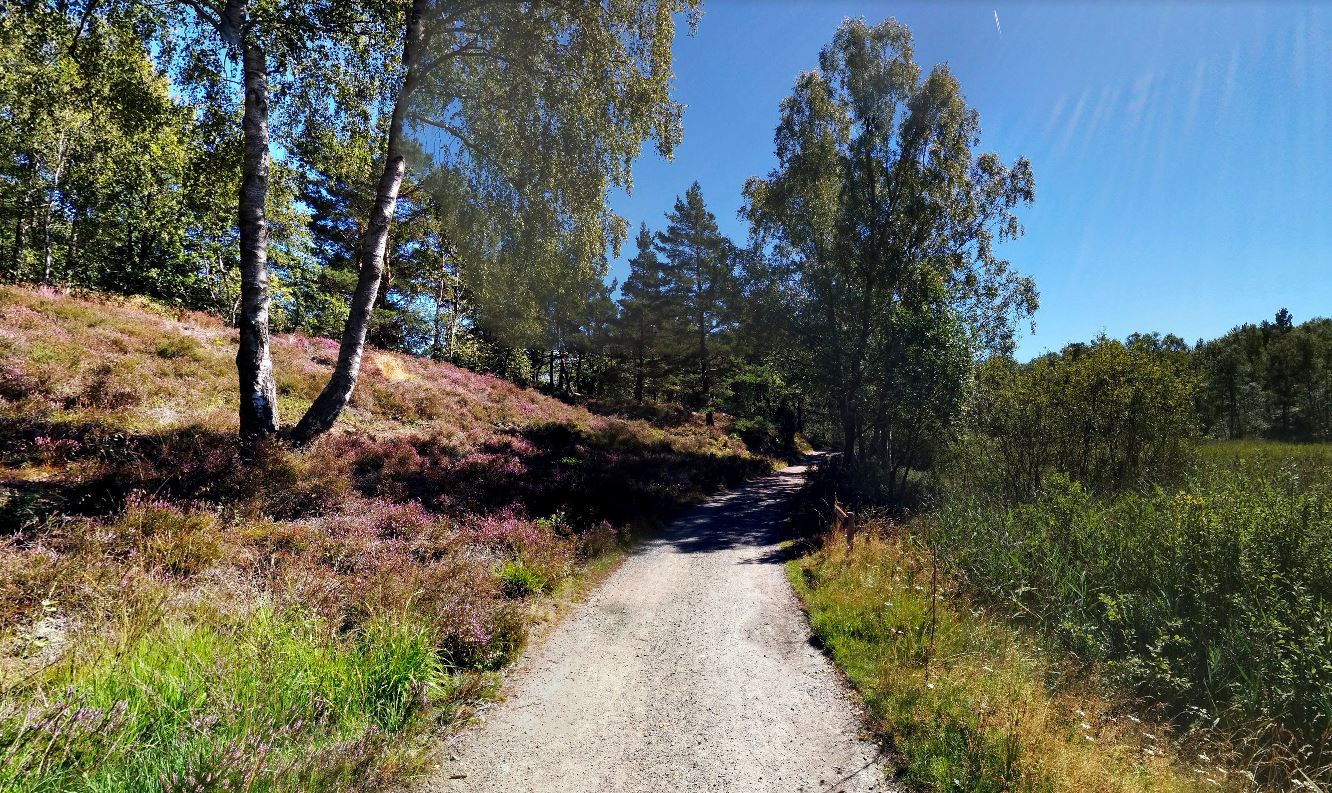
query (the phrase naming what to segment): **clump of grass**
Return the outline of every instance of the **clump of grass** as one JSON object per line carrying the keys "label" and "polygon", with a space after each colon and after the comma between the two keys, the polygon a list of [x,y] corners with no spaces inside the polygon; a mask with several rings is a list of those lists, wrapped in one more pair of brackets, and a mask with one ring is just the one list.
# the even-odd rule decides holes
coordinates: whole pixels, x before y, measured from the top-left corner
{"label": "clump of grass", "polygon": [[1069,676],[1058,660],[1002,623],[972,609],[940,573],[925,549],[901,533],[884,533],[871,524],[848,553],[840,538],[833,538],[819,551],[788,564],[789,578],[807,608],[816,638],[863,696],[875,733],[888,745],[903,784],[912,791],[1188,791],[1233,786],[1226,773],[1209,767],[1203,775],[1174,768],[1163,729],[1145,725],[1104,698],[1094,680]]}
{"label": "clump of grass", "polygon": [[154,351],[159,358],[170,359],[202,360],[204,356],[204,346],[198,339],[185,335],[171,335],[156,344]]}
{"label": "clump of grass", "polygon": [[503,583],[503,588],[506,596],[513,598],[522,598],[548,591],[552,584],[541,571],[526,564],[519,560],[512,560],[504,563],[496,572]]}

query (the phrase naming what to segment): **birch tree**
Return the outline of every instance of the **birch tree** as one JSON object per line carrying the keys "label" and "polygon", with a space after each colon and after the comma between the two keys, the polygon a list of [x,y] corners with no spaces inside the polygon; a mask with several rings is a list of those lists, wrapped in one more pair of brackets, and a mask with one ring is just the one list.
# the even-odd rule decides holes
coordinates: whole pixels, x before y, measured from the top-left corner
{"label": "birch tree", "polygon": [[[575,268],[604,270],[607,247],[618,250],[628,224],[608,210],[605,197],[612,186],[631,187],[630,166],[646,141],[653,140],[662,156],[669,156],[680,139],[680,106],[669,97],[675,14],[696,12],[696,0],[625,0],[609,3],[542,2],[527,4],[481,0],[414,0],[389,9],[401,15],[401,55],[390,78],[394,88],[375,197],[359,252],[358,277],[332,378],[291,433],[296,444],[306,444],[330,428],[349,402],[358,378],[371,312],[383,275],[387,242],[415,137],[429,153],[413,166],[450,169],[464,176],[473,199],[510,218],[516,227],[557,228],[562,257]],[[521,233],[510,238],[511,245],[551,243]]]}

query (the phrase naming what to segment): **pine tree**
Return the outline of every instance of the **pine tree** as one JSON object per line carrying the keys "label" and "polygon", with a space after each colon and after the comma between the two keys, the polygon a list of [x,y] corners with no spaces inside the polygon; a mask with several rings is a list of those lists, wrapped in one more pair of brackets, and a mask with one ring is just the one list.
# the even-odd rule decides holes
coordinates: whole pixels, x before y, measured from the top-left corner
{"label": "pine tree", "polygon": [[653,236],[644,223],[637,236],[637,255],[629,261],[631,272],[621,289],[616,334],[633,373],[634,381],[634,399],[641,402],[644,398],[646,385],[650,379],[659,387],[669,343],[670,324],[673,317],[666,273],[653,245]]}
{"label": "pine tree", "polygon": [[706,207],[698,182],[694,182],[682,200],[677,198],[672,212],[667,213],[668,228],[656,235],[656,248],[667,260],[667,292],[676,310],[676,324],[686,348],[683,359],[693,376],[696,406],[711,411],[715,386],[726,359],[727,336],[734,326],[740,290],[735,270],[734,245],[719,230],[715,216]]}

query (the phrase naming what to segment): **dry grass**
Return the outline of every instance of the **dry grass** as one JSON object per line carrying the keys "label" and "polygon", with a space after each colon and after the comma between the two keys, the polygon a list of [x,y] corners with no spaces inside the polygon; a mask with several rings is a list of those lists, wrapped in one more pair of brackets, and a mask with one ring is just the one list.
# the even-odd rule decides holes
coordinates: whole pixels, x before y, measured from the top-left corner
{"label": "dry grass", "polygon": [[1074,672],[1056,656],[1007,624],[972,606],[948,580],[939,576],[931,558],[911,536],[912,529],[883,521],[872,524],[849,553],[841,537],[829,538],[820,550],[789,564],[789,576],[808,609],[815,635],[863,696],[876,732],[889,748],[907,789],[937,791],[1183,791],[1245,788],[1247,779],[1217,766],[1205,753],[1186,763],[1163,726],[1146,721],[1092,674]]}

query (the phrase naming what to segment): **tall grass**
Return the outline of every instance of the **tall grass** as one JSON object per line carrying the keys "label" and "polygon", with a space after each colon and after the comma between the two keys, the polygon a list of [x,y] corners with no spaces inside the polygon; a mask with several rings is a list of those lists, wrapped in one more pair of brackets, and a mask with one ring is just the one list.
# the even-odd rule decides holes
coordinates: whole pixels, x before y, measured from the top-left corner
{"label": "tall grass", "polygon": [[1175,486],[1095,498],[1064,476],[1048,474],[1032,502],[1012,506],[960,482],[947,482],[933,533],[934,546],[969,585],[972,595],[1004,607],[1154,702],[1181,727],[1231,735],[1234,763],[1252,769],[1261,784],[1279,787],[1309,780],[1332,785],[1332,508],[1332,456],[1326,448],[1256,444],[1207,446]]}
{"label": "tall grass", "polygon": [[871,520],[850,552],[839,537],[830,537],[819,551],[788,564],[789,579],[807,607],[816,637],[863,696],[874,732],[887,744],[902,787],[912,791],[975,791],[987,793],[1042,791],[1183,791],[1233,787],[1233,780],[1215,768],[1179,769],[1171,761],[1163,730],[1118,711],[1091,680],[1067,674],[1059,658],[972,605],[937,566],[924,541],[927,519],[904,526]]}

